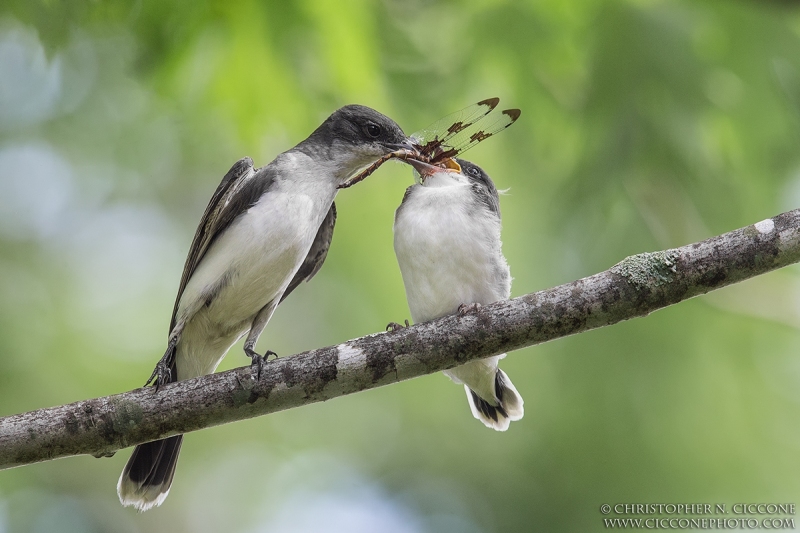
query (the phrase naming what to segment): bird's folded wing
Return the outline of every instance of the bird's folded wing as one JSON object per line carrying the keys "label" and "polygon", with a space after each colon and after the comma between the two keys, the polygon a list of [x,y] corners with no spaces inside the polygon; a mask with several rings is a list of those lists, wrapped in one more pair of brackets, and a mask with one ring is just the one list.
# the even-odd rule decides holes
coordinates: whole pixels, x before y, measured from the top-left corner
{"label": "bird's folded wing", "polygon": [[257,170],[253,170],[253,162],[248,156],[236,162],[226,174],[212,196],[198,226],[186,260],[174,306],[170,327],[170,332],[174,328],[178,309],[182,295],[189,280],[211,245],[231,224],[238,216],[254,205],[274,181],[274,171],[269,165]]}
{"label": "bird's folded wing", "polygon": [[309,281],[321,268],[327,256],[331,243],[337,215],[335,203],[332,203],[330,208],[317,233],[307,256],[281,297],[281,303],[302,281]]}

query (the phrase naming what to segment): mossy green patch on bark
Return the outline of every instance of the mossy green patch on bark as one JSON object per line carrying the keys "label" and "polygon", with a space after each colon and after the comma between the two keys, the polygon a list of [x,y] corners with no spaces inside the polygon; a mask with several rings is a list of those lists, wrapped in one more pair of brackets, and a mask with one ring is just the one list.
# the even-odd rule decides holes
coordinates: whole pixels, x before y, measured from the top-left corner
{"label": "mossy green patch on bark", "polygon": [[115,415],[113,419],[113,425],[114,431],[120,434],[124,434],[139,425],[143,419],[143,411],[140,405],[133,401],[121,400],[113,400]]}
{"label": "mossy green patch on bark", "polygon": [[674,249],[644,253],[628,257],[612,267],[611,271],[625,278],[638,289],[650,286],[660,286],[671,281],[676,271],[675,265],[679,257],[679,252]]}

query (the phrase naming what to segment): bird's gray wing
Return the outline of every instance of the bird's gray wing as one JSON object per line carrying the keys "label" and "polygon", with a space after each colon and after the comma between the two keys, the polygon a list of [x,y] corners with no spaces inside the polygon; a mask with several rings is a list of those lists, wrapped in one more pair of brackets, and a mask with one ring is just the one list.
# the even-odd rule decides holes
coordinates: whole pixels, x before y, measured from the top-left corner
{"label": "bird's gray wing", "polygon": [[224,177],[211,198],[198,226],[186,260],[174,306],[170,327],[170,333],[175,326],[177,312],[183,292],[189,280],[211,245],[230,225],[238,216],[254,205],[274,180],[274,170],[269,166],[253,171],[253,162],[249,157],[245,157],[234,164]]}
{"label": "bird's gray wing", "polygon": [[478,200],[488,209],[499,218],[501,218],[500,207],[499,194],[495,186],[491,183],[480,185],[482,184],[472,183],[472,189]]}
{"label": "bird's gray wing", "polygon": [[402,199],[401,203],[398,207],[395,212],[395,223],[400,215],[401,210],[403,210],[408,199],[417,185],[410,185],[406,190]]}
{"label": "bird's gray wing", "polygon": [[307,256],[292,280],[282,295],[281,302],[303,281],[309,281],[321,268],[327,256],[332,239],[337,214],[335,203],[332,203],[330,208],[325,218],[320,226]]}

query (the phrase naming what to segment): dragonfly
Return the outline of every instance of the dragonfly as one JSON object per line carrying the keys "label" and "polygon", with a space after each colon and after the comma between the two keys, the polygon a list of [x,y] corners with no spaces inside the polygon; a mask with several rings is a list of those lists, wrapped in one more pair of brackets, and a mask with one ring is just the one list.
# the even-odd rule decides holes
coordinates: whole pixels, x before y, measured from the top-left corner
{"label": "dragonfly", "polygon": [[415,151],[399,150],[385,155],[352,178],[339,186],[340,189],[347,188],[363,180],[373,173],[380,165],[393,158],[404,160],[413,159],[435,166],[443,167],[452,166],[451,159],[465,152],[479,143],[511,126],[519,117],[522,112],[518,109],[508,109],[492,114],[499,103],[498,97],[483,100],[438,120],[426,128],[411,135],[410,139]]}

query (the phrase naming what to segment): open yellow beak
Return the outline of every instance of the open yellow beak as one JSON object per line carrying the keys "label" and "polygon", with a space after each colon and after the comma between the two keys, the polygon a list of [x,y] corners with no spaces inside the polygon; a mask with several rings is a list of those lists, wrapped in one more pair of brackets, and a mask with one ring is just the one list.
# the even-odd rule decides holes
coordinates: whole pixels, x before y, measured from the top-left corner
{"label": "open yellow beak", "polygon": [[462,170],[460,166],[455,159],[452,158],[448,158],[442,163],[443,167],[456,171],[456,172],[461,173],[461,169]]}

